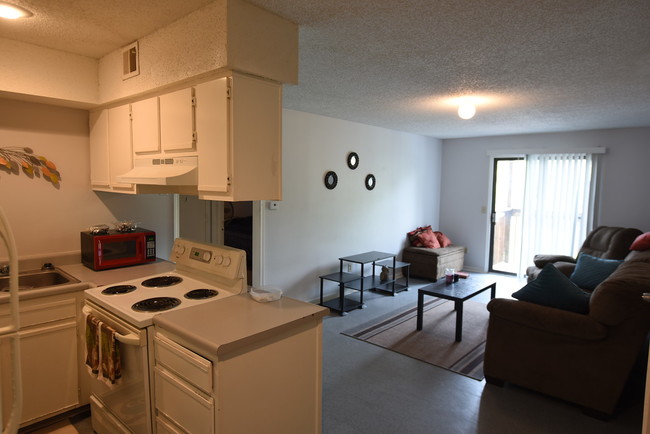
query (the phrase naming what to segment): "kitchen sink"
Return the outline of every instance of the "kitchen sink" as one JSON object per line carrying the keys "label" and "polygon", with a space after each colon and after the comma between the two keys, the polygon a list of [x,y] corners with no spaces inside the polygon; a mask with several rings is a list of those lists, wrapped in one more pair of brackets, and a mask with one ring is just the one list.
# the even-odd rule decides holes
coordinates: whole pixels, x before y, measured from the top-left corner
{"label": "kitchen sink", "polygon": [[[21,272],[18,277],[18,282],[19,290],[28,290],[80,282],[79,280],[64,272],[58,269],[48,270],[43,271],[39,270]],[[9,276],[0,277],[0,292],[9,292]]]}

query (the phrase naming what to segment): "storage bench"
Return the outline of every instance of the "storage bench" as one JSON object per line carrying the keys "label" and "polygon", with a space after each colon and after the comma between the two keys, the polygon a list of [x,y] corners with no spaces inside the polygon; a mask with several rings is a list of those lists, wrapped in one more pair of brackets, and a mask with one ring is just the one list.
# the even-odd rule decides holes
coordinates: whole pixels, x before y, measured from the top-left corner
{"label": "storage bench", "polygon": [[452,246],[437,248],[415,247],[406,247],[403,252],[402,256],[402,260],[411,264],[410,271],[411,276],[419,277],[430,280],[436,280],[443,276],[446,268],[452,268],[459,272],[464,266],[465,247],[461,246],[451,245]]}

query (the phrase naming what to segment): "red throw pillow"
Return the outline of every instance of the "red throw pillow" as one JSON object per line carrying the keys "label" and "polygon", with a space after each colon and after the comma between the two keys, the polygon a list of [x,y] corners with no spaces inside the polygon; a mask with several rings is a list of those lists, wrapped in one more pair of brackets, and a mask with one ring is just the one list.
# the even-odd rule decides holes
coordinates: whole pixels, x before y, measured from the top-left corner
{"label": "red throw pillow", "polygon": [[411,245],[412,246],[417,247],[421,247],[421,243],[419,240],[418,236],[421,232],[421,228],[418,228],[414,230],[407,233],[407,236]]}
{"label": "red throw pillow", "polygon": [[419,241],[423,247],[430,248],[439,248],[440,245],[436,236],[434,232],[429,228],[429,229],[421,232],[418,236]]}
{"label": "red throw pillow", "polygon": [[452,243],[450,239],[443,233],[439,231],[435,231],[437,232],[434,232],[441,247],[448,247],[448,246],[452,245]]}
{"label": "red throw pillow", "polygon": [[412,246],[417,247],[423,247],[422,243],[419,239],[419,235],[424,231],[430,231],[432,230],[430,224],[429,226],[423,227],[419,227],[416,229],[407,233],[408,239]]}
{"label": "red throw pillow", "polygon": [[644,251],[650,249],[650,232],[646,232],[646,233],[639,235],[632,244],[630,248],[630,250]]}

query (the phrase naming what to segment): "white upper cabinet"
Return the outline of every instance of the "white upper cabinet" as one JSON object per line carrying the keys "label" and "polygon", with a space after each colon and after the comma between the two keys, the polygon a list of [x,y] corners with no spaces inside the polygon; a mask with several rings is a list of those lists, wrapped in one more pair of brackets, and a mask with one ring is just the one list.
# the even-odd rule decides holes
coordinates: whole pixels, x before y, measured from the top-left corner
{"label": "white upper cabinet", "polygon": [[204,194],[228,194],[231,170],[228,135],[229,91],[228,77],[197,85],[195,91],[197,98],[196,119],[199,159],[199,190]]}
{"label": "white upper cabinet", "polygon": [[177,193],[197,196],[201,199],[227,201],[282,200],[281,138],[281,83],[232,72],[228,76],[196,84],[190,87],[92,113],[90,117],[91,177],[92,188],[96,190],[129,193]]}
{"label": "white upper cabinet", "polygon": [[133,132],[133,151],[136,155],[143,154],[159,153],[161,148],[160,141],[160,128],[159,101],[159,97],[154,97],[131,103],[132,134]]}
{"label": "white upper cabinet", "polygon": [[89,120],[90,132],[90,166],[91,184],[93,188],[110,189],[110,182],[108,158],[108,110],[90,112]]}
{"label": "white upper cabinet", "polygon": [[195,86],[198,163],[198,195],[200,199],[234,201],[265,200],[282,200],[281,141],[281,84],[234,73],[230,76]]}
{"label": "white upper cabinet", "polygon": [[160,138],[163,151],[167,152],[184,151],[195,151],[194,106],[194,101],[193,88],[189,88],[165,94],[160,96]]}
{"label": "white upper cabinet", "polygon": [[111,186],[112,190],[126,190],[130,191],[134,190],[133,184],[122,183],[117,180],[117,177],[131,170],[133,166],[131,134],[130,106],[128,104],[117,107],[108,110],[108,135],[109,167]]}
{"label": "white upper cabinet", "polygon": [[136,193],[136,187],[132,184],[118,182],[116,177],[130,170],[133,166],[131,134],[130,108],[127,104],[121,106],[90,113],[89,119],[90,135],[90,166],[91,186],[93,190],[126,193]]}

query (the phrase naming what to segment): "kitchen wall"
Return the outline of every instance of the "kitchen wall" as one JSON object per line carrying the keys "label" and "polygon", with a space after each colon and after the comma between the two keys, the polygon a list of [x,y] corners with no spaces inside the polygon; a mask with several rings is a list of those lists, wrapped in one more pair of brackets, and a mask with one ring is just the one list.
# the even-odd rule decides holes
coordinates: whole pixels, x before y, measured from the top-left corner
{"label": "kitchen wall", "polygon": [[482,206],[490,210],[489,195],[490,151],[505,150],[547,149],[568,152],[573,149],[595,147],[607,147],[607,152],[602,156],[600,212],[596,217],[596,224],[613,226],[636,227],[643,231],[650,231],[650,203],[647,199],[648,180],[647,169],[650,158],[650,128],[628,128],[555,133],[442,140],[442,170],[440,224],[441,229],[450,235],[453,241],[468,247],[465,263],[469,269],[488,270],[489,227],[489,214],[482,212]]}
{"label": "kitchen wall", "polygon": [[[284,109],[283,114],[283,197],[278,210],[264,210],[263,249],[265,259],[263,282],[281,288],[286,295],[305,300],[317,300],[319,293],[319,275],[337,271],[339,266],[338,258],[373,250],[400,253],[406,241],[406,232],[418,226],[431,224],[434,228],[438,226],[439,195],[441,166],[441,142],[435,139]],[[332,190],[327,190],[323,183],[324,174],[331,169],[338,174],[338,186]],[[360,163],[356,170],[350,170],[346,164],[347,154],[352,151],[359,153]],[[377,181],[376,188],[371,191],[365,190],[364,181],[368,173],[374,174]],[[331,294],[336,290],[330,285],[326,291]]]}
{"label": "kitchen wall", "polygon": [[[61,182],[57,187],[41,178],[30,179],[25,173],[12,174],[0,169],[0,203],[13,229],[20,258],[79,251],[79,232],[94,224],[103,223],[110,224],[119,219],[129,219],[141,222],[145,227],[158,231],[161,242],[158,251],[166,257],[170,251],[173,238],[173,208],[171,195],[150,195],[137,197],[110,193],[95,193],[90,190],[88,111],[5,99],[0,99],[0,147],[31,147],[37,155],[42,155],[55,163],[61,175]],[[6,251],[3,244],[0,249],[0,261],[6,261]]]}

